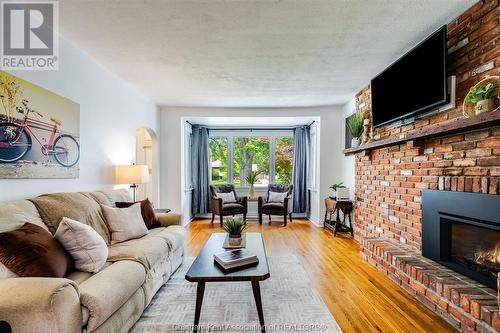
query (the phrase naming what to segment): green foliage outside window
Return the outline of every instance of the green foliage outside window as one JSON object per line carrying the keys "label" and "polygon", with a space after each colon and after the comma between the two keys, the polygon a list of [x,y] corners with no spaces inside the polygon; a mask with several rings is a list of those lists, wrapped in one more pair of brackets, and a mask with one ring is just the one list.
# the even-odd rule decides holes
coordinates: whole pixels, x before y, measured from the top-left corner
{"label": "green foliage outside window", "polygon": [[[211,166],[212,184],[224,184],[228,182],[228,157],[227,142],[227,138],[223,137],[212,137],[209,141],[210,154],[211,160]],[[220,167],[214,166],[220,163]]]}
{"label": "green foliage outside window", "polygon": [[269,181],[269,156],[270,142],[269,137],[235,137],[233,140],[234,168],[234,186],[249,186],[246,180],[247,175],[254,171],[260,171],[256,185],[266,185]]}
{"label": "green foliage outside window", "polygon": [[275,182],[278,184],[292,184],[293,158],[293,150],[294,150],[292,137],[281,137],[276,139],[276,150],[275,173]]}

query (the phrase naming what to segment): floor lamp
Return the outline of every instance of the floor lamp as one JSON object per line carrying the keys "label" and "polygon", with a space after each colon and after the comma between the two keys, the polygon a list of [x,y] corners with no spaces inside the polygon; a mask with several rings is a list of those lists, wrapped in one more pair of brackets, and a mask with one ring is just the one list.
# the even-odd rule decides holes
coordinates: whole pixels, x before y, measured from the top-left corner
{"label": "floor lamp", "polygon": [[115,167],[115,180],[116,184],[129,184],[132,190],[133,194],[133,201],[136,202],[136,191],[139,184],[143,184],[149,182],[149,167],[146,165],[134,165],[119,165]]}

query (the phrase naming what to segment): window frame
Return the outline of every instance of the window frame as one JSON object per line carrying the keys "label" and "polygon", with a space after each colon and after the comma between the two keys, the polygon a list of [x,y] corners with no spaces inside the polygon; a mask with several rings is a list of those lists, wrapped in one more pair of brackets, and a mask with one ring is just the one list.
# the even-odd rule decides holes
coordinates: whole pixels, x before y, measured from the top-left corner
{"label": "window frame", "polygon": [[[255,129],[247,130],[237,129],[233,130],[223,129],[209,129],[209,138],[223,137],[227,139],[228,165],[228,183],[234,185],[234,162],[233,139],[239,137],[269,137],[269,183],[271,184],[275,183],[276,169],[275,171],[276,153],[276,138],[287,137],[294,138],[294,130],[267,130]],[[239,186],[238,189],[248,189],[248,186]],[[210,184],[212,184],[212,177],[210,171]],[[261,188],[265,186],[256,185],[255,188]],[[212,161],[210,155],[210,163]]]}

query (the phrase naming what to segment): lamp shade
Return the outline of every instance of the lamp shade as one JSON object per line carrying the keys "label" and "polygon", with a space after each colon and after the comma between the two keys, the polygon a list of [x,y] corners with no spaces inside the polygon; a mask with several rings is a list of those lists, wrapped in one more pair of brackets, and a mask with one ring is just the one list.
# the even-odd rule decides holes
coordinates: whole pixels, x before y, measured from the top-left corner
{"label": "lamp shade", "polygon": [[115,167],[115,180],[116,184],[141,184],[149,182],[149,169],[147,165],[119,165]]}

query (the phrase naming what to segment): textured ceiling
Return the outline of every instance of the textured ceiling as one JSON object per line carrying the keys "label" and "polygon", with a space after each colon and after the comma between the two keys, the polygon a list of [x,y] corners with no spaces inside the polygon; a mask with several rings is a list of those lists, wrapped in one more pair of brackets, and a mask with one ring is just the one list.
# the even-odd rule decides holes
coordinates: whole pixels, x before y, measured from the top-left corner
{"label": "textured ceiling", "polygon": [[419,41],[458,15],[475,2],[467,0],[233,0],[208,0],[202,1],[176,0],[60,0],[60,32],[74,45],[161,105],[180,106],[255,107],[283,107],[343,104],[375,75]]}

